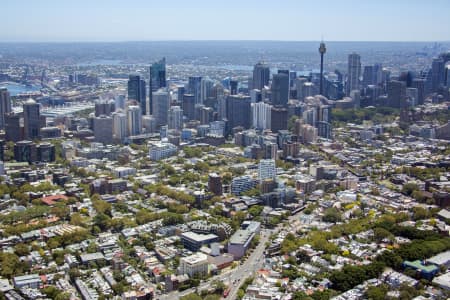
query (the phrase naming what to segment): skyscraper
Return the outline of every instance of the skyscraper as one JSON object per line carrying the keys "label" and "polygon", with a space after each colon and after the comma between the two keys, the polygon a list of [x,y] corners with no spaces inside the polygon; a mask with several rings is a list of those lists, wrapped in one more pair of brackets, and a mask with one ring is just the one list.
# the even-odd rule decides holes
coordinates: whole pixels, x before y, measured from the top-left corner
{"label": "skyscraper", "polygon": [[170,101],[169,94],[166,90],[162,89],[159,90],[153,93],[153,104],[152,102],[153,108],[152,106],[153,116],[154,116],[156,121],[157,127],[163,126],[168,124],[168,113],[170,105]]}
{"label": "skyscraper", "polygon": [[95,102],[95,116],[98,117],[102,115],[109,116],[115,111],[115,104],[114,100],[101,100]]}
{"label": "skyscraper", "polygon": [[183,111],[180,106],[172,106],[169,111],[168,122],[169,129],[181,130],[183,127]]}
{"label": "skyscraper", "polygon": [[424,103],[425,93],[425,83],[426,85],[425,79],[419,78],[414,78],[411,85],[412,87],[417,89],[417,98],[416,105],[421,105]]}
{"label": "skyscraper", "polygon": [[373,85],[375,84],[374,71],[374,66],[370,65],[368,66],[364,66],[363,73],[362,87],[364,88],[368,86],[369,85]]}
{"label": "skyscraper", "polygon": [[40,114],[40,105],[30,98],[25,102],[23,106],[24,120],[24,138],[31,140],[39,138],[40,134],[40,121],[41,123]]}
{"label": "skyscraper", "polygon": [[152,103],[153,99],[152,92],[154,92],[162,88],[166,87],[166,61],[164,56],[162,59],[150,65],[149,72],[150,70],[149,83],[149,97],[150,101],[149,102],[150,114],[153,114],[152,107]]}
{"label": "skyscraper", "polygon": [[271,123],[270,128],[272,132],[276,133],[280,130],[286,130],[288,126],[288,112],[286,108],[281,106],[273,106],[271,109],[271,119],[270,117]]}
{"label": "skyscraper", "polygon": [[240,83],[236,80],[230,80],[230,91],[231,95],[237,95],[238,93],[238,83]]}
{"label": "skyscraper", "polygon": [[117,95],[114,100],[115,104],[115,110],[116,110],[120,109],[125,110],[125,106],[126,102],[125,99],[125,95]]}
{"label": "skyscraper", "polygon": [[270,128],[271,124],[271,110],[272,106],[266,103],[262,102],[257,102],[259,103],[251,103],[252,119],[252,127],[263,130],[268,129]]}
{"label": "skyscraper", "polygon": [[21,114],[12,112],[11,113],[5,114],[4,118],[5,124],[5,131],[6,135],[5,137],[7,141],[15,141],[13,142],[19,141],[23,139],[23,127],[21,127]]}
{"label": "skyscraper", "polygon": [[157,91],[158,89],[166,87],[166,60],[164,56],[162,59],[150,65],[150,81],[151,91]]}
{"label": "skyscraper", "polygon": [[139,135],[141,133],[142,125],[142,119],[141,110],[139,106],[128,106],[127,111],[127,112],[128,134],[131,136],[135,135]]}
{"label": "skyscraper", "polygon": [[201,86],[200,95],[201,100],[200,100],[202,104],[205,104],[208,98],[212,96],[213,89],[214,83],[210,78],[202,78],[201,82]]}
{"label": "skyscraper", "polygon": [[139,75],[131,75],[129,76],[128,85],[128,100],[132,100],[136,101],[139,105],[140,106],[142,115],[147,115],[146,94],[145,80],[141,79]]}
{"label": "skyscraper", "polygon": [[93,124],[95,141],[101,143],[108,144],[112,144],[113,140],[113,118],[109,116],[103,115],[94,118],[94,120]]}
{"label": "skyscraper", "polygon": [[188,80],[188,94],[190,94],[194,95],[195,103],[196,104],[201,104],[201,83],[202,77],[198,76],[190,76]]}
{"label": "skyscraper", "polygon": [[127,135],[127,118],[126,114],[120,111],[118,112],[113,113],[112,118],[113,116],[113,136],[116,141],[123,142],[125,138]]}
{"label": "skyscraper", "polygon": [[230,130],[235,127],[241,126],[247,129],[251,127],[251,99],[249,96],[239,95],[231,95],[227,97],[226,104],[226,116],[228,120],[228,129]]}
{"label": "skyscraper", "polygon": [[432,64],[432,71],[431,69],[432,75],[432,91],[436,93],[439,89],[439,88],[445,85],[445,64],[444,60],[440,57],[438,58],[433,59]]}
{"label": "skyscraper", "polygon": [[356,54],[357,53],[353,53],[348,55],[348,62],[347,83],[347,95],[350,95],[351,90],[359,90],[360,88],[359,81],[361,73],[361,68],[360,55]]}
{"label": "skyscraper", "polygon": [[326,47],[324,42],[321,42],[320,44],[319,51],[321,59],[320,66],[320,88],[319,92],[322,96],[323,94],[323,61],[324,55],[326,52]]}
{"label": "skyscraper", "polygon": [[262,90],[264,87],[269,85],[270,75],[270,70],[269,66],[261,62],[259,62],[254,66],[253,73],[253,77],[252,84],[253,82],[252,88],[255,89]]}
{"label": "skyscraper", "polygon": [[392,80],[387,82],[387,94],[388,98],[387,99],[388,103],[387,104],[388,107],[398,108],[402,108],[405,106],[406,98],[406,83],[403,81],[401,81]]}
{"label": "skyscraper", "polygon": [[11,103],[10,94],[6,88],[0,88],[0,130],[5,128],[5,114],[10,113],[11,111]]}
{"label": "skyscraper", "polygon": [[271,90],[272,95],[271,96],[271,101],[273,105],[287,106],[287,105],[289,98],[289,75],[288,75],[284,73],[280,73],[278,74],[274,74],[273,76]]}
{"label": "skyscraper", "polygon": [[187,120],[194,120],[195,118],[195,96],[191,94],[184,94],[183,97],[182,107],[184,115],[187,117]]}

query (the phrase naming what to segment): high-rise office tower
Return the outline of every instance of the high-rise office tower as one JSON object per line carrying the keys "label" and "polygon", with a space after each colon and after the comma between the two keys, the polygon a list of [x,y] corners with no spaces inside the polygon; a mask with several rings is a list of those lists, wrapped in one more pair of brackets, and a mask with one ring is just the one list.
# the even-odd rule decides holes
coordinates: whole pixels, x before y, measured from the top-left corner
{"label": "high-rise office tower", "polygon": [[273,105],[287,106],[287,105],[289,98],[289,75],[288,75],[284,73],[280,73],[278,74],[274,74],[273,76],[271,88],[271,101]]}
{"label": "high-rise office tower", "polygon": [[251,103],[252,119],[252,127],[263,130],[268,129],[270,128],[271,124],[271,112],[272,106],[266,103],[262,102],[259,102],[255,103]]}
{"label": "high-rise office tower", "polygon": [[214,112],[213,108],[203,106],[199,111],[199,117],[197,118],[203,126],[204,125],[208,124],[213,121],[213,116]]}
{"label": "high-rise office tower", "polygon": [[361,73],[361,68],[360,55],[356,54],[357,53],[353,53],[348,56],[348,62],[347,83],[347,95],[350,95],[351,90],[359,90],[360,88],[359,82]]}
{"label": "high-rise office tower", "polygon": [[142,117],[142,124],[143,128],[145,131],[145,133],[152,133],[157,132],[157,127],[156,120],[153,115],[147,115]]}
{"label": "high-rise office tower", "polygon": [[195,104],[196,106],[195,100],[195,96],[192,94],[184,94],[183,98],[182,107],[184,115],[187,117],[187,120],[195,120]]}
{"label": "high-rise office tower", "polygon": [[41,123],[40,112],[40,104],[36,103],[37,102],[30,98],[23,104],[24,122],[24,135],[25,139],[33,140],[34,139],[39,138],[40,134]]}
{"label": "high-rise office tower", "polygon": [[169,129],[174,129],[180,131],[183,127],[183,111],[180,106],[173,106],[169,108],[168,123]]}
{"label": "high-rise office tower", "polygon": [[150,65],[149,72],[150,70],[149,83],[149,102],[150,114],[153,114],[152,107],[152,103],[153,99],[152,92],[154,92],[158,90],[167,86],[166,81],[166,60],[164,56],[162,59]]}
{"label": "high-rise office tower", "polygon": [[152,105],[153,115],[155,118],[157,126],[163,126],[168,124],[168,113],[170,105],[170,99],[169,94],[166,90],[162,89],[159,90],[153,93],[153,101]]}
{"label": "high-rise office tower", "polygon": [[126,102],[125,95],[117,95],[114,100],[115,104],[115,110],[120,110],[118,109],[125,110],[125,106]]}
{"label": "high-rise office tower", "polygon": [[23,127],[21,127],[21,114],[12,112],[11,113],[5,114],[4,118],[5,122],[5,137],[7,141],[14,141],[14,142],[18,141],[23,140]]}
{"label": "high-rise office tower", "polygon": [[4,140],[0,140],[0,161],[4,161],[4,148],[5,142]]}
{"label": "high-rise office tower", "polygon": [[374,66],[370,65],[371,66],[364,66],[363,73],[362,87],[364,88],[368,86],[369,85],[373,85],[375,84],[374,73]]}
{"label": "high-rise office tower", "polygon": [[41,162],[51,162],[55,161],[56,156],[55,145],[53,145],[50,143],[42,143],[37,146],[37,160]]}
{"label": "high-rise office tower", "polygon": [[407,88],[406,89],[406,96],[408,100],[410,105],[413,106],[419,105],[418,104],[418,90],[417,88],[409,87]]}
{"label": "high-rise office tower", "polygon": [[288,121],[288,112],[286,108],[281,106],[273,106],[271,109],[271,123],[270,128],[272,132],[276,133],[280,130],[285,130],[287,129]]}
{"label": "high-rise office tower", "polygon": [[228,129],[230,130],[235,127],[241,126],[247,129],[251,127],[251,99],[249,96],[239,95],[231,95],[226,98],[226,117],[228,120]]}
{"label": "high-rise office tower", "polygon": [[100,143],[107,144],[112,144],[113,142],[113,118],[109,116],[103,115],[102,115],[98,117],[95,117],[93,121],[93,125],[95,141]]}
{"label": "high-rise office tower", "polygon": [[217,99],[225,94],[225,90],[222,84],[220,83],[216,83],[215,85],[214,83],[212,94],[213,92],[212,96],[216,99]]}
{"label": "high-rise office tower", "polygon": [[252,88],[255,89],[262,90],[264,87],[269,85],[270,77],[270,70],[269,66],[261,62],[259,62],[254,66],[253,73]]}
{"label": "high-rise office tower", "polygon": [[10,113],[11,111],[11,102],[10,95],[9,91],[5,88],[0,87],[0,130],[5,128],[5,114]]}
{"label": "high-rise office tower", "polygon": [[186,90],[184,86],[179,86],[177,89],[177,101],[179,105],[182,105],[183,101],[184,93],[185,95]]}
{"label": "high-rise office tower", "polygon": [[295,71],[289,71],[289,86],[291,90],[294,88],[295,79],[297,78],[297,72]]}
{"label": "high-rise office tower", "polygon": [[380,63],[375,63],[373,67],[373,83],[374,85],[378,85],[382,84],[383,80],[383,74],[382,76],[383,71],[382,64]]}
{"label": "high-rise office tower", "polygon": [[403,81],[401,81],[392,80],[387,82],[387,101],[388,101],[387,105],[388,107],[397,108],[404,108],[406,100],[406,83]]}
{"label": "high-rise office tower", "polygon": [[138,135],[141,133],[142,125],[142,115],[141,110],[139,106],[128,106],[127,111],[128,135],[132,136],[134,135]]}
{"label": "high-rise office tower", "polygon": [[127,118],[126,114],[120,111],[112,114],[113,122],[113,136],[116,141],[123,142],[125,138],[127,135]]}
{"label": "high-rise office tower", "polygon": [[432,64],[432,68],[431,73],[432,71],[432,90],[433,92],[437,92],[441,87],[445,85],[445,64],[444,60],[440,57],[438,58],[433,59]]}
{"label": "high-rise office tower", "polygon": [[218,120],[221,120],[226,119],[227,115],[227,96],[223,95],[223,96],[218,97],[217,106]]}
{"label": "high-rise office tower", "polygon": [[162,59],[150,65],[150,81],[151,91],[157,91],[158,89],[166,87],[166,60],[164,56]]}
{"label": "high-rise office tower", "polygon": [[230,91],[231,95],[237,95],[238,93],[238,81],[236,80],[230,80]]}
{"label": "high-rise office tower", "polygon": [[201,97],[200,103],[205,104],[208,98],[212,97],[212,95],[214,83],[210,78],[202,78],[201,82],[200,99]]}
{"label": "high-rise office tower", "polygon": [[417,100],[415,104],[417,105],[421,105],[424,103],[425,95],[425,79],[419,78],[414,78],[412,82],[411,87],[417,89]]}
{"label": "high-rise office tower", "polygon": [[131,75],[129,76],[128,85],[128,100],[133,100],[137,102],[138,103],[141,110],[142,115],[146,115],[147,114],[146,93],[146,89],[145,80],[141,79],[139,75]]}
{"label": "high-rise office tower", "polygon": [[304,89],[304,85],[307,81],[308,83],[308,79],[304,77],[299,77],[295,79],[295,87],[297,91],[297,99],[301,101],[303,101],[306,96],[310,96],[310,94],[306,95],[305,96]]}
{"label": "high-rise office tower", "polygon": [[27,162],[32,163],[37,161],[37,152],[36,145],[34,142],[27,140],[22,140],[24,141],[19,141],[15,143],[14,148],[14,159],[18,162]]}
{"label": "high-rise office tower", "polygon": [[195,103],[196,104],[201,104],[201,83],[202,77],[198,76],[190,76],[188,80],[188,94],[190,94],[194,95]]}
{"label": "high-rise office tower", "polygon": [[102,115],[109,116],[115,111],[115,101],[113,100],[101,100],[95,102],[95,116],[98,117]]}
{"label": "high-rise office tower", "polygon": [[446,70],[446,86],[449,87],[450,87],[450,65],[447,65]]}
{"label": "high-rise office tower", "polygon": [[321,59],[320,66],[320,87],[319,91],[320,95],[323,95],[323,61],[324,55],[326,52],[326,47],[324,42],[321,42],[320,44],[319,51]]}

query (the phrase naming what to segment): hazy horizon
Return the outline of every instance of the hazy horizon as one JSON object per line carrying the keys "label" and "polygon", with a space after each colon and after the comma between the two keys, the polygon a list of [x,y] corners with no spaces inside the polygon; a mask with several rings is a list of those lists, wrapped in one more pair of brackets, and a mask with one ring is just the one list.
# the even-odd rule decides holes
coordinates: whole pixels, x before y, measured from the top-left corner
{"label": "hazy horizon", "polygon": [[55,40],[31,41],[22,40],[14,41],[0,41],[0,44],[19,44],[24,43],[37,44],[41,43],[58,44],[83,43],[89,44],[98,43],[138,43],[161,42],[282,42],[303,43],[301,42],[310,43],[319,43],[323,41],[326,43],[450,43],[450,38],[447,40],[409,40],[405,41],[387,40],[319,40],[286,40],[266,39],[268,40],[260,39],[191,39],[172,39],[162,40],[164,39],[156,40],[100,40],[96,41],[92,40],[77,40],[59,41]]}
{"label": "hazy horizon", "polygon": [[123,1],[115,0],[96,0],[63,1],[49,0],[34,1],[24,0],[3,0],[2,5],[2,25],[0,29],[0,41],[7,42],[118,42],[141,41],[251,41],[318,41],[322,39],[326,41],[378,41],[395,42],[412,41],[425,42],[446,41],[450,40],[450,19],[446,16],[450,8],[450,2],[445,0],[435,0],[431,2],[418,0],[387,0],[369,1],[347,0],[337,1],[327,0],[317,1],[291,0],[269,1],[251,0],[241,1],[173,0],[169,2],[136,0]]}

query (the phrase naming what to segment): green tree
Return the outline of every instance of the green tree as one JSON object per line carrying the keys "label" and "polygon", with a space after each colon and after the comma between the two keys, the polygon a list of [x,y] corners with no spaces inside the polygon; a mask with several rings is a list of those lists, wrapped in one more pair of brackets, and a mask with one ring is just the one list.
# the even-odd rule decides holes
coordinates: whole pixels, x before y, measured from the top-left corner
{"label": "green tree", "polygon": [[180,296],[180,300],[202,300],[202,299],[199,295],[195,293],[192,293],[185,296],[181,297]]}
{"label": "green tree", "polygon": [[429,211],[422,207],[417,206],[413,208],[413,219],[415,220],[419,220],[426,219],[430,217],[430,215]]}
{"label": "green tree", "polygon": [[19,243],[14,246],[14,252],[19,256],[24,256],[30,254],[29,246],[23,243]]}
{"label": "green tree", "polygon": [[253,216],[254,217],[260,216],[263,210],[263,206],[259,205],[255,205],[251,206],[248,210],[249,214]]}
{"label": "green tree", "polygon": [[324,222],[336,223],[341,221],[342,217],[341,218],[341,214],[338,209],[332,207],[325,210],[323,218],[322,218]]}
{"label": "green tree", "polygon": [[110,228],[110,224],[111,218],[107,215],[103,213],[98,213],[94,218],[93,220],[95,225],[99,227],[103,231],[108,229]]}
{"label": "green tree", "polygon": [[386,238],[391,238],[393,237],[392,233],[385,229],[380,227],[376,227],[375,229],[374,227],[374,237],[377,242],[379,242]]}
{"label": "green tree", "polygon": [[378,285],[380,286],[369,286],[365,294],[365,297],[370,300],[384,300],[388,291],[388,290],[387,286],[383,285]]}
{"label": "green tree", "polygon": [[22,262],[20,261],[18,256],[15,254],[4,252],[0,252],[0,275],[7,278],[11,279],[14,275],[15,276],[23,274],[23,272],[27,270],[27,266]]}
{"label": "green tree", "polygon": [[111,208],[112,208],[111,204],[105,201],[100,199],[99,197],[94,197],[97,195],[94,195],[92,200],[93,206],[96,211],[101,214],[105,214],[111,216]]}
{"label": "green tree", "polygon": [[409,196],[415,191],[418,191],[419,189],[418,185],[414,183],[407,183],[403,185],[402,189],[402,193],[403,193]]}
{"label": "green tree", "polygon": [[72,213],[70,217],[70,223],[71,225],[80,226],[85,226],[86,224],[83,217],[82,217],[80,213]]}

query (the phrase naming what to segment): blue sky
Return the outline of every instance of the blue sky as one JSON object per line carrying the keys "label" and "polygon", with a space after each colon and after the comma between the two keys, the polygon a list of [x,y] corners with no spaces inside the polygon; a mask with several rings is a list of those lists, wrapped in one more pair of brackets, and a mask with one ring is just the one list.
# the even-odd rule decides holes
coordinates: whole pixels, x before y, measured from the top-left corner
{"label": "blue sky", "polygon": [[149,0],[1,0],[0,41],[132,41],[155,40],[292,40],[299,41],[324,39],[330,41],[450,41],[450,0],[282,0]]}

